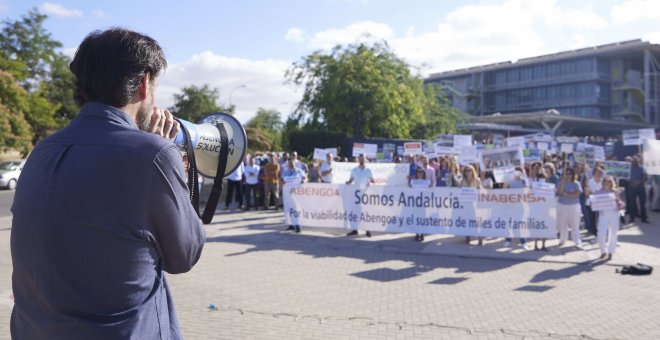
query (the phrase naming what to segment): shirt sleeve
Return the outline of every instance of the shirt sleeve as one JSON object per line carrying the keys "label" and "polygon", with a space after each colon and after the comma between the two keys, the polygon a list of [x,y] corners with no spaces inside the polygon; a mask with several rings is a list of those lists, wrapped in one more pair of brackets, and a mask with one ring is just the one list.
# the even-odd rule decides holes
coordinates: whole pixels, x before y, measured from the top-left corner
{"label": "shirt sleeve", "polygon": [[202,225],[190,201],[187,186],[185,182],[180,152],[172,145],[164,148],[156,156],[154,160],[154,168],[151,181],[148,209],[148,215],[149,225],[161,258],[163,271],[174,274],[186,272],[190,270],[199,259],[205,242],[205,233]]}

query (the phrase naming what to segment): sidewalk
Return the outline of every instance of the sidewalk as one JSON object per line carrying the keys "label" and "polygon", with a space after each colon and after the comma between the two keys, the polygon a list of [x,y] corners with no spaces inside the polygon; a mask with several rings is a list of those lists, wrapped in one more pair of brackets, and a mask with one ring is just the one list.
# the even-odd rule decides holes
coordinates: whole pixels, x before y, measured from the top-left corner
{"label": "sidewalk", "polygon": [[[656,319],[660,312],[660,282],[656,274],[644,277],[624,276],[613,273],[617,265],[641,262],[657,266],[660,262],[660,214],[650,213],[651,224],[630,225],[620,231],[620,244],[613,260],[607,263],[592,260],[598,256],[597,244],[589,244],[584,251],[567,246],[557,250],[555,241],[548,242],[549,252],[502,248],[502,239],[485,239],[485,246],[466,245],[463,237],[429,235],[423,243],[415,242],[412,234],[375,234],[370,239],[363,234],[346,238],[346,230],[338,228],[303,228],[301,234],[285,231],[282,211],[236,211],[218,210],[213,222],[206,226],[207,242],[201,260],[190,273],[168,276],[183,334],[186,339],[543,339],[660,339],[660,326]],[[0,219],[0,339],[9,339],[9,318],[11,311],[11,260],[9,253],[10,218]]]}

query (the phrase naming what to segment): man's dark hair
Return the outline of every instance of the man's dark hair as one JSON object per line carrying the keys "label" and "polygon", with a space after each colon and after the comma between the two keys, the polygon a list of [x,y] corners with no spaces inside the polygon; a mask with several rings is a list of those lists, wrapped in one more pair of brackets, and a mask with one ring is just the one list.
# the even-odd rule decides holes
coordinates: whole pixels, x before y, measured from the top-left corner
{"label": "man's dark hair", "polygon": [[70,69],[76,77],[76,90],[75,99],[80,105],[90,101],[96,101],[116,107],[122,107],[133,101],[142,79],[148,73],[153,81],[167,65],[162,49],[155,40],[145,35],[122,28],[112,28],[105,31],[95,31],[86,36],[78,48],[73,60],[70,65]]}

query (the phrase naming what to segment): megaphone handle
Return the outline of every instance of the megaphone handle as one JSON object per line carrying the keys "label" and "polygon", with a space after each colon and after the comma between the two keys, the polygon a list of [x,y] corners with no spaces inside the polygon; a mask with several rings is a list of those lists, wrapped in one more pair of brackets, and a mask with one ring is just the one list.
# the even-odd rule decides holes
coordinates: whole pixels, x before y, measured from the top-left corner
{"label": "megaphone handle", "polygon": [[213,186],[202,216],[202,221],[204,224],[208,224],[212,221],[219,199],[223,186],[223,181],[227,164],[228,150],[228,136],[223,123],[219,122],[216,125],[220,135],[221,143],[217,170]]}
{"label": "megaphone handle", "polygon": [[199,209],[199,198],[198,175],[195,156],[193,146],[190,135],[190,133],[185,124],[183,124],[179,119],[178,120],[185,139],[184,147],[189,161],[188,180],[188,184],[191,202],[197,215],[200,216]]}

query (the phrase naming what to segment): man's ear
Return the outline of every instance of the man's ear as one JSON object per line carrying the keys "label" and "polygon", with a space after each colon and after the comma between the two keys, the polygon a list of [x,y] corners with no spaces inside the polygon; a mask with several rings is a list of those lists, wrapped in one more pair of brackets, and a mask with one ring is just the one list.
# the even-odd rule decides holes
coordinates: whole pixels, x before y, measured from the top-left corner
{"label": "man's ear", "polygon": [[138,89],[139,100],[141,101],[146,99],[148,95],[150,88],[151,85],[150,80],[150,73],[145,73],[143,77],[142,78],[140,85]]}

